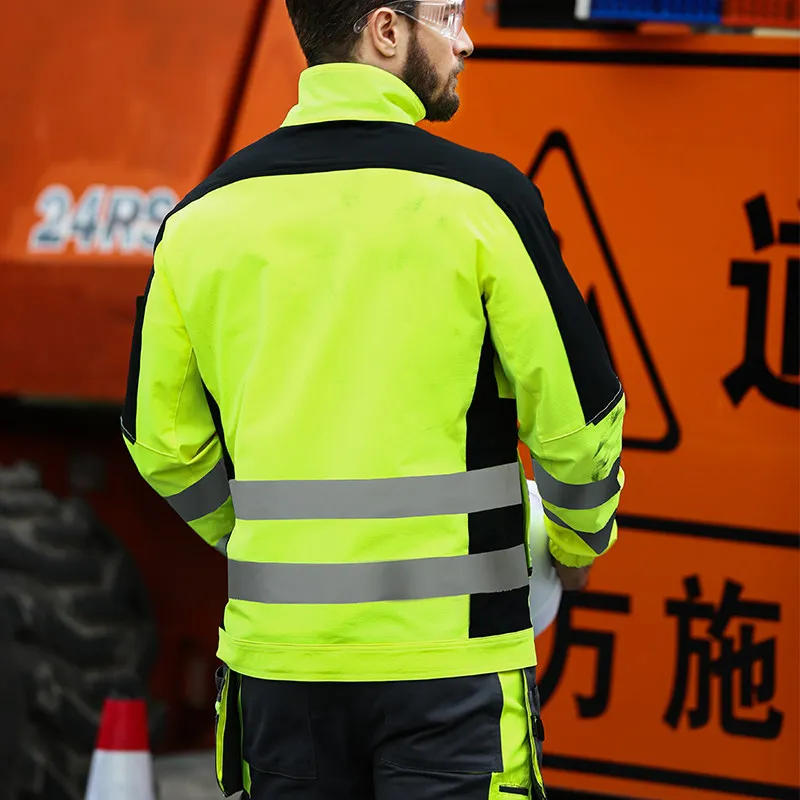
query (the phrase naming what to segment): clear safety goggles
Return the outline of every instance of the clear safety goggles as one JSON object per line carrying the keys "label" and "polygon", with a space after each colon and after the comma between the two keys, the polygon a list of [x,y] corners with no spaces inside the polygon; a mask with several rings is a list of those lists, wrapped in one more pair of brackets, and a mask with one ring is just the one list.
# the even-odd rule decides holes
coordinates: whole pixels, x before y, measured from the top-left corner
{"label": "clear safety goggles", "polygon": [[465,0],[396,0],[396,2],[389,2],[377,7],[360,18],[354,25],[355,33],[361,33],[367,25],[372,14],[382,8],[387,8],[412,19],[422,25],[440,34],[449,40],[455,42],[462,32],[464,23]]}

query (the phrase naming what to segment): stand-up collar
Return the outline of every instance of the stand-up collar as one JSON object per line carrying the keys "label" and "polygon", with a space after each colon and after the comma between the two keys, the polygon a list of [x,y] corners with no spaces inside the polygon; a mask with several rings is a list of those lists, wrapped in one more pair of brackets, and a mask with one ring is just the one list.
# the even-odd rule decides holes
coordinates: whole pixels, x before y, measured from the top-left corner
{"label": "stand-up collar", "polygon": [[381,121],[397,122],[414,125],[425,117],[425,107],[413,91],[401,80],[389,72],[373,66],[353,63],[331,63],[308,68],[300,75],[298,103],[289,112],[282,126],[298,125],[338,120]]}

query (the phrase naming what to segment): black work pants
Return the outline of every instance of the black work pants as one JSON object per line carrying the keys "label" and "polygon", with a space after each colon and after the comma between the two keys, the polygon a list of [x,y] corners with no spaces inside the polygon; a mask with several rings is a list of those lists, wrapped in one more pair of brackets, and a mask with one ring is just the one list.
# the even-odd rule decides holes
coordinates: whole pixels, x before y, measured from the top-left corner
{"label": "black work pants", "polygon": [[244,758],[249,766],[251,800],[512,800],[516,797],[544,798],[540,769],[542,731],[534,668],[513,672],[446,679],[374,683],[319,683],[271,681],[242,677],[241,692]]}

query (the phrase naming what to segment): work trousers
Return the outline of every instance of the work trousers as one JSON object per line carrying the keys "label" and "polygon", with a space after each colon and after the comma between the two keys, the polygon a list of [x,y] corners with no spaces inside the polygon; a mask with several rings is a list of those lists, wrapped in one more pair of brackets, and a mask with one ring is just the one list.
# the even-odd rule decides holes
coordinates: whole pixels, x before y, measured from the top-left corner
{"label": "work trousers", "polygon": [[242,754],[249,767],[251,800],[508,800],[527,797],[542,800],[545,796],[540,769],[543,732],[534,668],[518,671],[447,679],[365,683],[323,683],[272,681],[241,677]]}

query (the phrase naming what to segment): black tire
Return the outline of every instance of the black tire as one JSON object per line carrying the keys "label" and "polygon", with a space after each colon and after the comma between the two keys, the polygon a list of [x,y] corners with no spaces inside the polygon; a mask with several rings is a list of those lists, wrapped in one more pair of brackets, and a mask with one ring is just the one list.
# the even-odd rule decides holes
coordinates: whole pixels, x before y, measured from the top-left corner
{"label": "black tire", "polygon": [[25,464],[0,470],[0,639],[11,639],[11,648],[2,651],[10,684],[21,687],[6,746],[17,748],[6,755],[15,772],[10,778],[4,768],[2,778],[14,800],[82,800],[104,699],[111,695],[145,697],[149,675],[157,653],[155,628],[146,592],[133,561],[117,540],[103,528],[82,500],[61,501],[43,489],[36,468]]}

